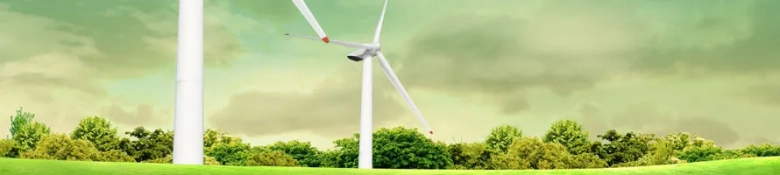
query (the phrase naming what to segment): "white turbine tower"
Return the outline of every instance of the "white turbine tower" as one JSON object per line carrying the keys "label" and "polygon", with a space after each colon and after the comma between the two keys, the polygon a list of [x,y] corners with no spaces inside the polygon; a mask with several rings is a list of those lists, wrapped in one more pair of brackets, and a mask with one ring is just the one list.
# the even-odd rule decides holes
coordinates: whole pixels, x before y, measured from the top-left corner
{"label": "white turbine tower", "polygon": [[331,43],[351,48],[356,48],[358,49],[348,54],[347,58],[353,61],[363,61],[362,83],[362,94],[360,120],[359,157],[358,164],[360,169],[372,169],[372,72],[372,57],[377,57],[384,72],[409,106],[431,135],[433,135],[433,132],[411,99],[388,63],[381,51],[381,46],[379,42],[381,30],[387,4],[387,0],[385,0],[384,4],[374,36],[372,43],[359,43],[334,40],[330,40],[320,26],[306,5],[303,0],[292,0],[296,6],[319,36],[319,38],[306,36],[290,35],[293,36],[315,40],[321,40],[326,43]]}
{"label": "white turbine tower", "polygon": [[190,164],[203,165],[203,134],[204,126],[203,103],[203,0],[179,0],[178,40],[176,96],[176,100],[174,125],[173,164]]}

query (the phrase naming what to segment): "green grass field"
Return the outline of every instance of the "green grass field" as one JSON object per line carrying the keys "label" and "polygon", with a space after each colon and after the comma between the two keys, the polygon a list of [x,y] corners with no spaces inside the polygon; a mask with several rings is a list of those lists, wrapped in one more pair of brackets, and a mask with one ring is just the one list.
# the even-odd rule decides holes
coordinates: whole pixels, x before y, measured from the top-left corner
{"label": "green grass field", "polygon": [[270,174],[289,175],[334,175],[355,174],[378,175],[396,174],[413,175],[458,174],[500,175],[511,174],[534,175],[668,175],[767,175],[780,174],[780,157],[769,157],[767,158],[758,158],[727,160],[696,163],[642,167],[599,169],[573,170],[469,170],[363,170],[353,169],[282,167],[241,167],[219,166],[199,166],[183,165],[127,163],[93,162],[38,160],[0,158],[0,175],[7,175],[266,175]]}

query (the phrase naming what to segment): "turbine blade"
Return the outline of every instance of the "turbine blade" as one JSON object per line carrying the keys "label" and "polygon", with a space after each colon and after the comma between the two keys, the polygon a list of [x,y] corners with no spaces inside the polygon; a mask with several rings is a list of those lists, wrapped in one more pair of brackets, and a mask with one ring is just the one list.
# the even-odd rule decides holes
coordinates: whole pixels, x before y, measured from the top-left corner
{"label": "turbine blade", "polygon": [[385,0],[385,1],[379,21],[377,27],[375,31],[374,39],[373,41],[374,43],[378,43],[380,39],[380,35],[383,23],[383,21],[385,14],[388,1],[389,0]]}
{"label": "turbine blade", "polygon": [[429,132],[429,134],[433,135],[433,132],[428,124],[408,94],[395,74],[384,56],[381,52],[377,52],[377,57],[384,72],[389,79],[393,85],[401,95],[406,102],[412,109],[414,113],[426,128]]}
{"label": "turbine blade", "polygon": [[303,15],[311,26],[315,31],[320,38],[320,39],[317,40],[321,40],[326,43],[329,43],[330,41],[326,34],[319,24],[318,23],[316,19],[307,6],[304,1],[305,0],[292,0],[292,1]]}
{"label": "turbine blade", "polygon": [[[346,41],[334,40],[330,40],[330,43],[347,47],[352,48],[356,48],[367,49],[371,48],[369,45],[351,42]],[[318,41],[319,39],[315,37],[309,36],[297,35],[286,33],[285,35],[302,38]]]}

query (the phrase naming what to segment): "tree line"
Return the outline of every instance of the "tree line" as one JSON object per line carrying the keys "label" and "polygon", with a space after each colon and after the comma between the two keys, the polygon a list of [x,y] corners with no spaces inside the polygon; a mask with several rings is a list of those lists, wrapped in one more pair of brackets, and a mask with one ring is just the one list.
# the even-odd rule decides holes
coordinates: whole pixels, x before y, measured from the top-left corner
{"label": "tree line", "polygon": [[[632,132],[622,133],[612,129],[596,136],[601,140],[589,140],[589,134],[577,122],[570,120],[560,120],[553,123],[547,132],[541,137],[523,135],[522,131],[514,126],[506,125],[495,127],[484,141],[468,143],[453,143],[435,142],[413,128],[398,127],[392,128],[381,128],[373,133],[373,167],[378,168],[401,169],[572,169],[622,167],[673,164],[753,157],[780,156],[780,146],[767,144],[751,145],[737,149],[723,149],[710,140],[684,132],[673,133],[663,136]],[[35,115],[20,109],[11,117],[10,136],[0,141],[0,156],[11,158],[115,162],[172,163],[173,131],[138,127],[120,134],[112,123],[103,117],[91,116],[83,118],[70,133],[54,133],[43,123],[34,120]],[[335,140],[335,149],[319,150],[308,142],[296,140],[265,145],[252,145],[235,136],[209,128],[204,134],[204,165],[242,166],[290,166],[357,168],[359,134]]]}

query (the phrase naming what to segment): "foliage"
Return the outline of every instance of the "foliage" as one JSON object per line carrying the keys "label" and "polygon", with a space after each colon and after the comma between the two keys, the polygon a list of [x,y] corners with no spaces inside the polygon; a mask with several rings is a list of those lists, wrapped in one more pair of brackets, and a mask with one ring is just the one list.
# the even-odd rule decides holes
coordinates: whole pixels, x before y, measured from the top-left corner
{"label": "foliage", "polygon": [[263,152],[254,154],[248,157],[246,164],[249,166],[297,166],[298,164],[296,160],[292,156],[288,155],[281,151],[265,151]]}
{"label": "foliage", "polygon": [[[391,129],[386,128],[382,128],[373,133],[373,168],[380,168],[417,169],[443,169],[452,166],[452,162],[446,144],[442,143],[435,143],[426,137],[415,129],[400,127],[396,127]],[[328,167],[353,168],[357,167],[357,163],[359,148],[359,134],[355,134],[350,138],[344,138],[333,141],[337,149],[323,153],[323,166]]]}
{"label": "foliage", "polygon": [[12,150],[15,144],[14,140],[8,139],[1,139],[0,142],[0,157],[10,157],[10,153]]}
{"label": "foliage", "polygon": [[129,155],[134,157],[136,161],[140,162],[163,158],[170,155],[172,153],[173,145],[173,132],[157,129],[153,131],[149,131],[142,127],[137,127],[132,131],[125,133],[136,139],[131,141],[126,140],[122,141],[128,146],[123,146],[123,150],[127,151]]}
{"label": "foliage", "polygon": [[214,129],[207,129],[204,134],[204,148],[208,148],[218,143],[230,144],[231,143],[239,143],[243,141],[240,137],[232,136],[229,134],[224,132],[220,132]]}
{"label": "foliage", "polygon": [[[142,163],[147,163],[166,164],[171,164],[172,162],[172,155],[167,155],[167,156],[160,158],[145,161]],[[203,164],[206,165],[221,165],[220,163],[216,161],[216,159],[212,158],[214,157],[204,156],[204,160]]]}
{"label": "foliage", "polygon": [[696,162],[707,161],[718,160],[720,154],[722,154],[722,148],[713,145],[711,146],[696,146],[688,147],[678,154],[679,159],[689,162]]}
{"label": "foliage", "polygon": [[592,153],[581,153],[583,154],[571,155],[571,157],[568,163],[569,168],[581,169],[596,168],[603,168],[607,167],[607,162],[600,158],[596,155]]}
{"label": "foliage", "polygon": [[126,152],[118,150],[108,150],[110,151],[100,152],[96,155],[94,160],[96,161],[111,162],[135,162],[135,158],[127,154]]}
{"label": "foliage", "polygon": [[775,146],[768,144],[763,144],[759,145],[749,145],[739,151],[743,154],[751,154],[759,157],[780,156],[780,146]]}
{"label": "foliage", "polygon": [[149,160],[142,161],[140,162],[146,163],[150,163],[167,164],[171,164],[172,162],[172,155],[170,154],[163,157],[161,157]]}
{"label": "foliage", "polygon": [[[543,137],[524,137],[518,128],[506,125],[494,128],[484,142],[461,143],[447,144],[430,140],[414,128],[381,128],[372,134],[373,139],[374,167],[396,169],[544,169],[626,167],[671,164],[755,157],[780,156],[780,146],[767,144],[751,145],[741,149],[725,150],[711,141],[689,133],[677,132],[658,138],[653,135],[630,132],[622,133],[612,130],[597,136],[605,142],[587,140],[588,135],[579,124],[569,119],[554,122]],[[116,128],[105,118],[94,116],[82,119],[74,130],[68,134],[52,134],[48,126],[33,120],[33,114],[20,111],[12,117],[13,137],[0,140],[0,157],[21,157],[27,159],[46,159],[121,162],[172,163],[173,132],[160,129],[150,130],[140,127],[126,133],[130,138],[122,138],[116,135]],[[209,128],[204,135],[204,165],[256,166],[295,166],[356,168],[359,148],[359,134],[333,141],[336,148],[320,152],[308,142],[296,140],[256,146],[243,142],[241,138]]]}
{"label": "foliage", "polygon": [[9,131],[11,137],[13,137],[18,131],[21,127],[26,125],[32,122],[35,116],[33,113],[25,112],[24,113],[23,108],[20,107],[16,112],[16,114],[10,117],[11,125]]}
{"label": "foliage", "polygon": [[74,160],[89,161],[94,160],[96,155],[98,154],[98,150],[89,141],[78,139],[74,140],[64,134],[50,134],[43,137],[42,138],[34,150],[23,152],[21,155],[22,158],[35,159],[43,159],[66,160]]}
{"label": "foliage", "polygon": [[450,154],[447,150],[447,146],[442,143],[435,143],[426,137],[415,129],[400,127],[396,127],[391,129],[382,128],[373,133],[373,150],[374,154],[373,159],[373,167],[378,168],[409,169],[445,169],[452,165]]}
{"label": "foliage", "polygon": [[217,161],[214,157],[204,156],[204,165],[221,165],[221,163]]}
{"label": "foliage", "polygon": [[679,163],[674,155],[675,154],[674,145],[676,143],[663,139],[658,139],[650,144],[650,149],[649,153],[642,157],[640,161],[645,165],[657,165],[672,164]]}
{"label": "foliage", "polygon": [[620,134],[613,130],[608,130],[605,134],[596,136],[609,142],[608,144],[591,143],[595,146],[590,147],[597,155],[603,159],[611,166],[618,164],[632,162],[636,161],[649,152],[649,142],[653,140],[654,136],[650,134],[638,134],[631,132],[624,134]]}
{"label": "foliage", "polygon": [[530,162],[527,160],[514,155],[509,154],[505,153],[501,153],[491,156],[491,161],[490,159],[489,165],[491,169],[496,169],[500,170],[505,169],[528,169],[532,168]]}
{"label": "foliage", "polygon": [[551,142],[547,143],[536,137],[531,138],[522,138],[517,140],[508,148],[508,152],[505,154],[523,159],[528,162],[533,169],[562,169],[567,168],[567,165],[570,160],[570,155],[564,146],[558,143]]}
{"label": "foliage", "polygon": [[746,153],[739,150],[724,150],[721,152],[722,153],[714,156],[716,160],[738,159],[743,158],[747,158],[758,157],[757,155],[750,153]]}
{"label": "foliage", "polygon": [[36,121],[20,126],[16,131],[12,138],[18,146],[18,152],[28,151],[36,148],[36,144],[45,136],[51,134],[50,128],[44,124]]}
{"label": "foliage", "polygon": [[106,119],[102,117],[96,116],[92,116],[81,119],[76,128],[72,131],[71,136],[72,139],[83,139],[89,141],[94,144],[96,148],[100,151],[107,151],[119,148],[119,141],[117,134],[117,128],[112,126],[111,122]]}
{"label": "foliage", "polygon": [[451,158],[453,162],[454,169],[490,169],[491,154],[495,154],[486,146],[488,145],[484,143],[479,142],[475,143],[457,143],[449,145],[449,150],[451,154]]}
{"label": "foliage", "polygon": [[485,142],[491,150],[503,152],[507,152],[507,147],[513,143],[515,139],[523,138],[522,131],[516,127],[509,125],[503,125],[492,129],[489,136],[487,137]]}
{"label": "foliage", "polygon": [[357,168],[357,161],[359,153],[359,143],[358,145],[359,134],[354,134],[353,137],[342,138],[334,141],[335,146],[335,150],[330,150],[324,153],[320,156],[322,160],[322,167],[348,168]]}
{"label": "foliage", "polygon": [[319,167],[321,163],[318,157],[319,152],[316,148],[312,146],[310,142],[302,142],[298,140],[292,140],[294,141],[282,142],[280,141],[268,146],[269,150],[276,150],[281,151],[287,154],[292,156],[301,166],[308,167]]}
{"label": "foliage", "polygon": [[245,143],[237,142],[233,142],[231,143],[218,143],[209,148],[205,151],[205,155],[215,158],[218,162],[224,165],[245,165],[246,156],[242,154],[250,149],[250,145]]}
{"label": "foliage", "polygon": [[543,137],[543,142],[549,142],[558,143],[564,145],[568,151],[572,154],[581,154],[587,152],[588,149],[586,148],[589,142],[588,138],[589,134],[583,129],[581,125],[576,122],[572,120],[560,120],[553,123],[551,127]]}

